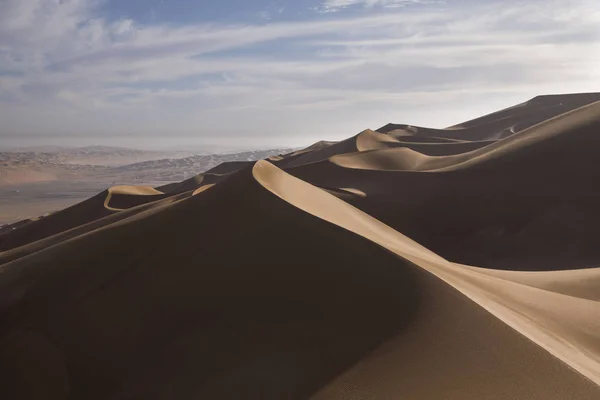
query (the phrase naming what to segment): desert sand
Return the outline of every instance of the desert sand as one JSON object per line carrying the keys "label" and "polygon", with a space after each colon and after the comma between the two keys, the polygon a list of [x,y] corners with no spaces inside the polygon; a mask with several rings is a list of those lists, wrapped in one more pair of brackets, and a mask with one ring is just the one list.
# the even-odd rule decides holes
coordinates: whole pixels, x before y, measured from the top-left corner
{"label": "desert sand", "polygon": [[63,211],[10,225],[0,229],[0,397],[10,399],[437,399],[527,399],[531,400],[600,399],[600,211],[600,166],[600,94],[538,96],[522,104],[445,129],[390,124],[377,130],[365,130],[341,142],[321,141],[305,149],[255,162],[227,163],[183,181],[161,186],[115,186]]}
{"label": "desert sand", "polygon": [[43,215],[67,208],[81,202],[111,186],[138,186],[177,187],[189,184],[196,188],[195,176],[202,177],[199,173],[208,172],[218,175],[235,170],[251,162],[289,152],[293,149],[271,149],[185,156],[188,152],[163,152],[107,147],[90,146],[81,148],[49,149],[39,152],[37,148],[14,149],[10,151],[0,151],[0,229],[5,225]]}

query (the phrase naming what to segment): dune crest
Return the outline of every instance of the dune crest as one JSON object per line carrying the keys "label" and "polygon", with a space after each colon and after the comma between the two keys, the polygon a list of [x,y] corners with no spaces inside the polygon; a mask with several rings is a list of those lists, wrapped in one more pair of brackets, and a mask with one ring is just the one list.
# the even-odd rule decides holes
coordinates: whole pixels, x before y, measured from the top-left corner
{"label": "dune crest", "polygon": [[[570,282],[570,295],[539,289],[540,285],[532,278],[532,285],[524,285],[510,279],[518,280],[520,273],[516,272],[512,274],[505,272],[503,278],[486,274],[486,269],[477,269],[451,263],[357,209],[322,191],[315,190],[308,184],[285,173],[265,161],[258,161],[253,170],[254,176],[263,186],[282,199],[311,214],[363,236],[439,277],[475,301],[484,308],[600,386],[600,352],[597,347],[600,342],[600,337],[590,340],[586,332],[600,332],[600,320],[594,317],[600,314],[600,302],[577,297],[578,285]],[[561,276],[554,274],[553,281],[559,286]],[[595,270],[593,277],[599,283],[600,270]],[[509,292],[510,296],[503,298],[501,294]],[[539,274],[543,281],[543,272]]]}

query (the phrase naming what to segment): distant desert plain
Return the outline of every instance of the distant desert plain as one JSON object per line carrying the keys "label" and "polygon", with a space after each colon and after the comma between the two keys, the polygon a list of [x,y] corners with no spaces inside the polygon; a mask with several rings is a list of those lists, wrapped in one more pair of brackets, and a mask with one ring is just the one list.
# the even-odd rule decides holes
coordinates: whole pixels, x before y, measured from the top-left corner
{"label": "distant desert plain", "polygon": [[102,146],[90,146],[79,148],[19,148],[8,151],[0,151],[0,225],[5,225],[20,220],[39,216],[62,209],[82,201],[111,186],[120,185],[160,185],[183,180],[209,170],[225,162],[254,161],[293,150],[285,148],[278,149],[198,154],[187,151],[154,151]]}
{"label": "distant desert plain", "polygon": [[222,155],[164,155],[104,148],[0,153],[0,316],[0,399],[304,399],[335,400],[424,399],[533,400],[600,399],[600,100],[600,93],[542,95],[507,109],[444,129],[395,124],[365,130],[340,142],[321,141],[301,150],[279,149]]}

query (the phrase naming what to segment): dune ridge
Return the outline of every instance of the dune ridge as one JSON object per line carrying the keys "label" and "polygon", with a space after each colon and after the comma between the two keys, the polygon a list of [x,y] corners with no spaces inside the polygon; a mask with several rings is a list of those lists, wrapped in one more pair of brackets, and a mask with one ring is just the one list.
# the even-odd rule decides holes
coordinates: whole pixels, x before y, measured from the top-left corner
{"label": "dune ridge", "polygon": [[541,97],[447,129],[433,129],[391,124],[376,131],[365,130],[341,142],[320,142],[301,150],[255,162],[227,163],[179,183],[156,187],[115,186],[72,208],[0,230],[0,394],[9,399],[163,399],[167,398],[254,399],[470,399],[597,399],[600,394],[600,226],[597,155],[600,151],[600,93]]}
{"label": "dune ridge", "polygon": [[[547,290],[534,296],[527,296],[528,292],[535,291],[538,287],[512,282],[510,273],[505,273],[504,279],[491,280],[485,269],[466,268],[458,264],[451,264],[446,260],[369,216],[322,191],[315,191],[306,183],[290,176],[263,161],[259,161],[254,168],[253,172],[258,182],[282,199],[311,214],[356,233],[380,245],[432,273],[450,284],[518,331],[543,347],[600,386],[600,353],[595,347],[599,341],[585,342],[585,330],[600,332],[600,320],[593,317],[600,314],[600,303],[565,295]],[[545,317],[542,313],[528,314],[516,310],[543,308],[544,303],[560,309]],[[564,336],[557,335],[557,329],[548,329],[549,324],[565,327],[573,327],[571,331],[566,328]],[[512,291],[511,299],[505,303],[498,297],[498,293]],[[577,293],[575,282],[570,282],[571,294]],[[593,277],[597,280],[600,276],[600,270],[594,270]],[[579,312],[584,313],[583,318],[578,318]],[[558,275],[553,278],[558,281]]]}

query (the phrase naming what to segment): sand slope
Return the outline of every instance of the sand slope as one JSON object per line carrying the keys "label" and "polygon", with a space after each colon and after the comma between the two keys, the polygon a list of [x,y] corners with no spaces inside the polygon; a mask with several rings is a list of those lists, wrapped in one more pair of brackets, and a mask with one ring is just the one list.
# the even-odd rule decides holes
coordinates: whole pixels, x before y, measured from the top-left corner
{"label": "sand slope", "polygon": [[[600,107],[594,94],[544,97],[446,130],[413,129],[410,135],[399,133],[403,128],[364,131],[340,143],[320,142],[303,150],[255,163],[228,164],[178,184],[161,187],[114,187],[73,208],[0,231],[0,395],[17,399],[157,399],[186,398],[233,399],[596,399],[600,397],[600,273],[600,225],[598,177]],[[451,137],[461,131],[472,130],[462,140]]]}
{"label": "sand slope", "polygon": [[594,211],[600,199],[600,189],[592,183],[600,180],[600,172],[595,161],[600,144],[597,133],[600,128],[600,103],[594,103],[556,117],[480,149],[457,155],[433,157],[405,148],[396,148],[337,155],[323,162],[287,169],[293,175],[324,188],[349,187],[365,192],[366,196],[349,199],[352,204],[449,259],[467,264],[505,269],[542,270],[596,267],[599,254],[600,216]]}

